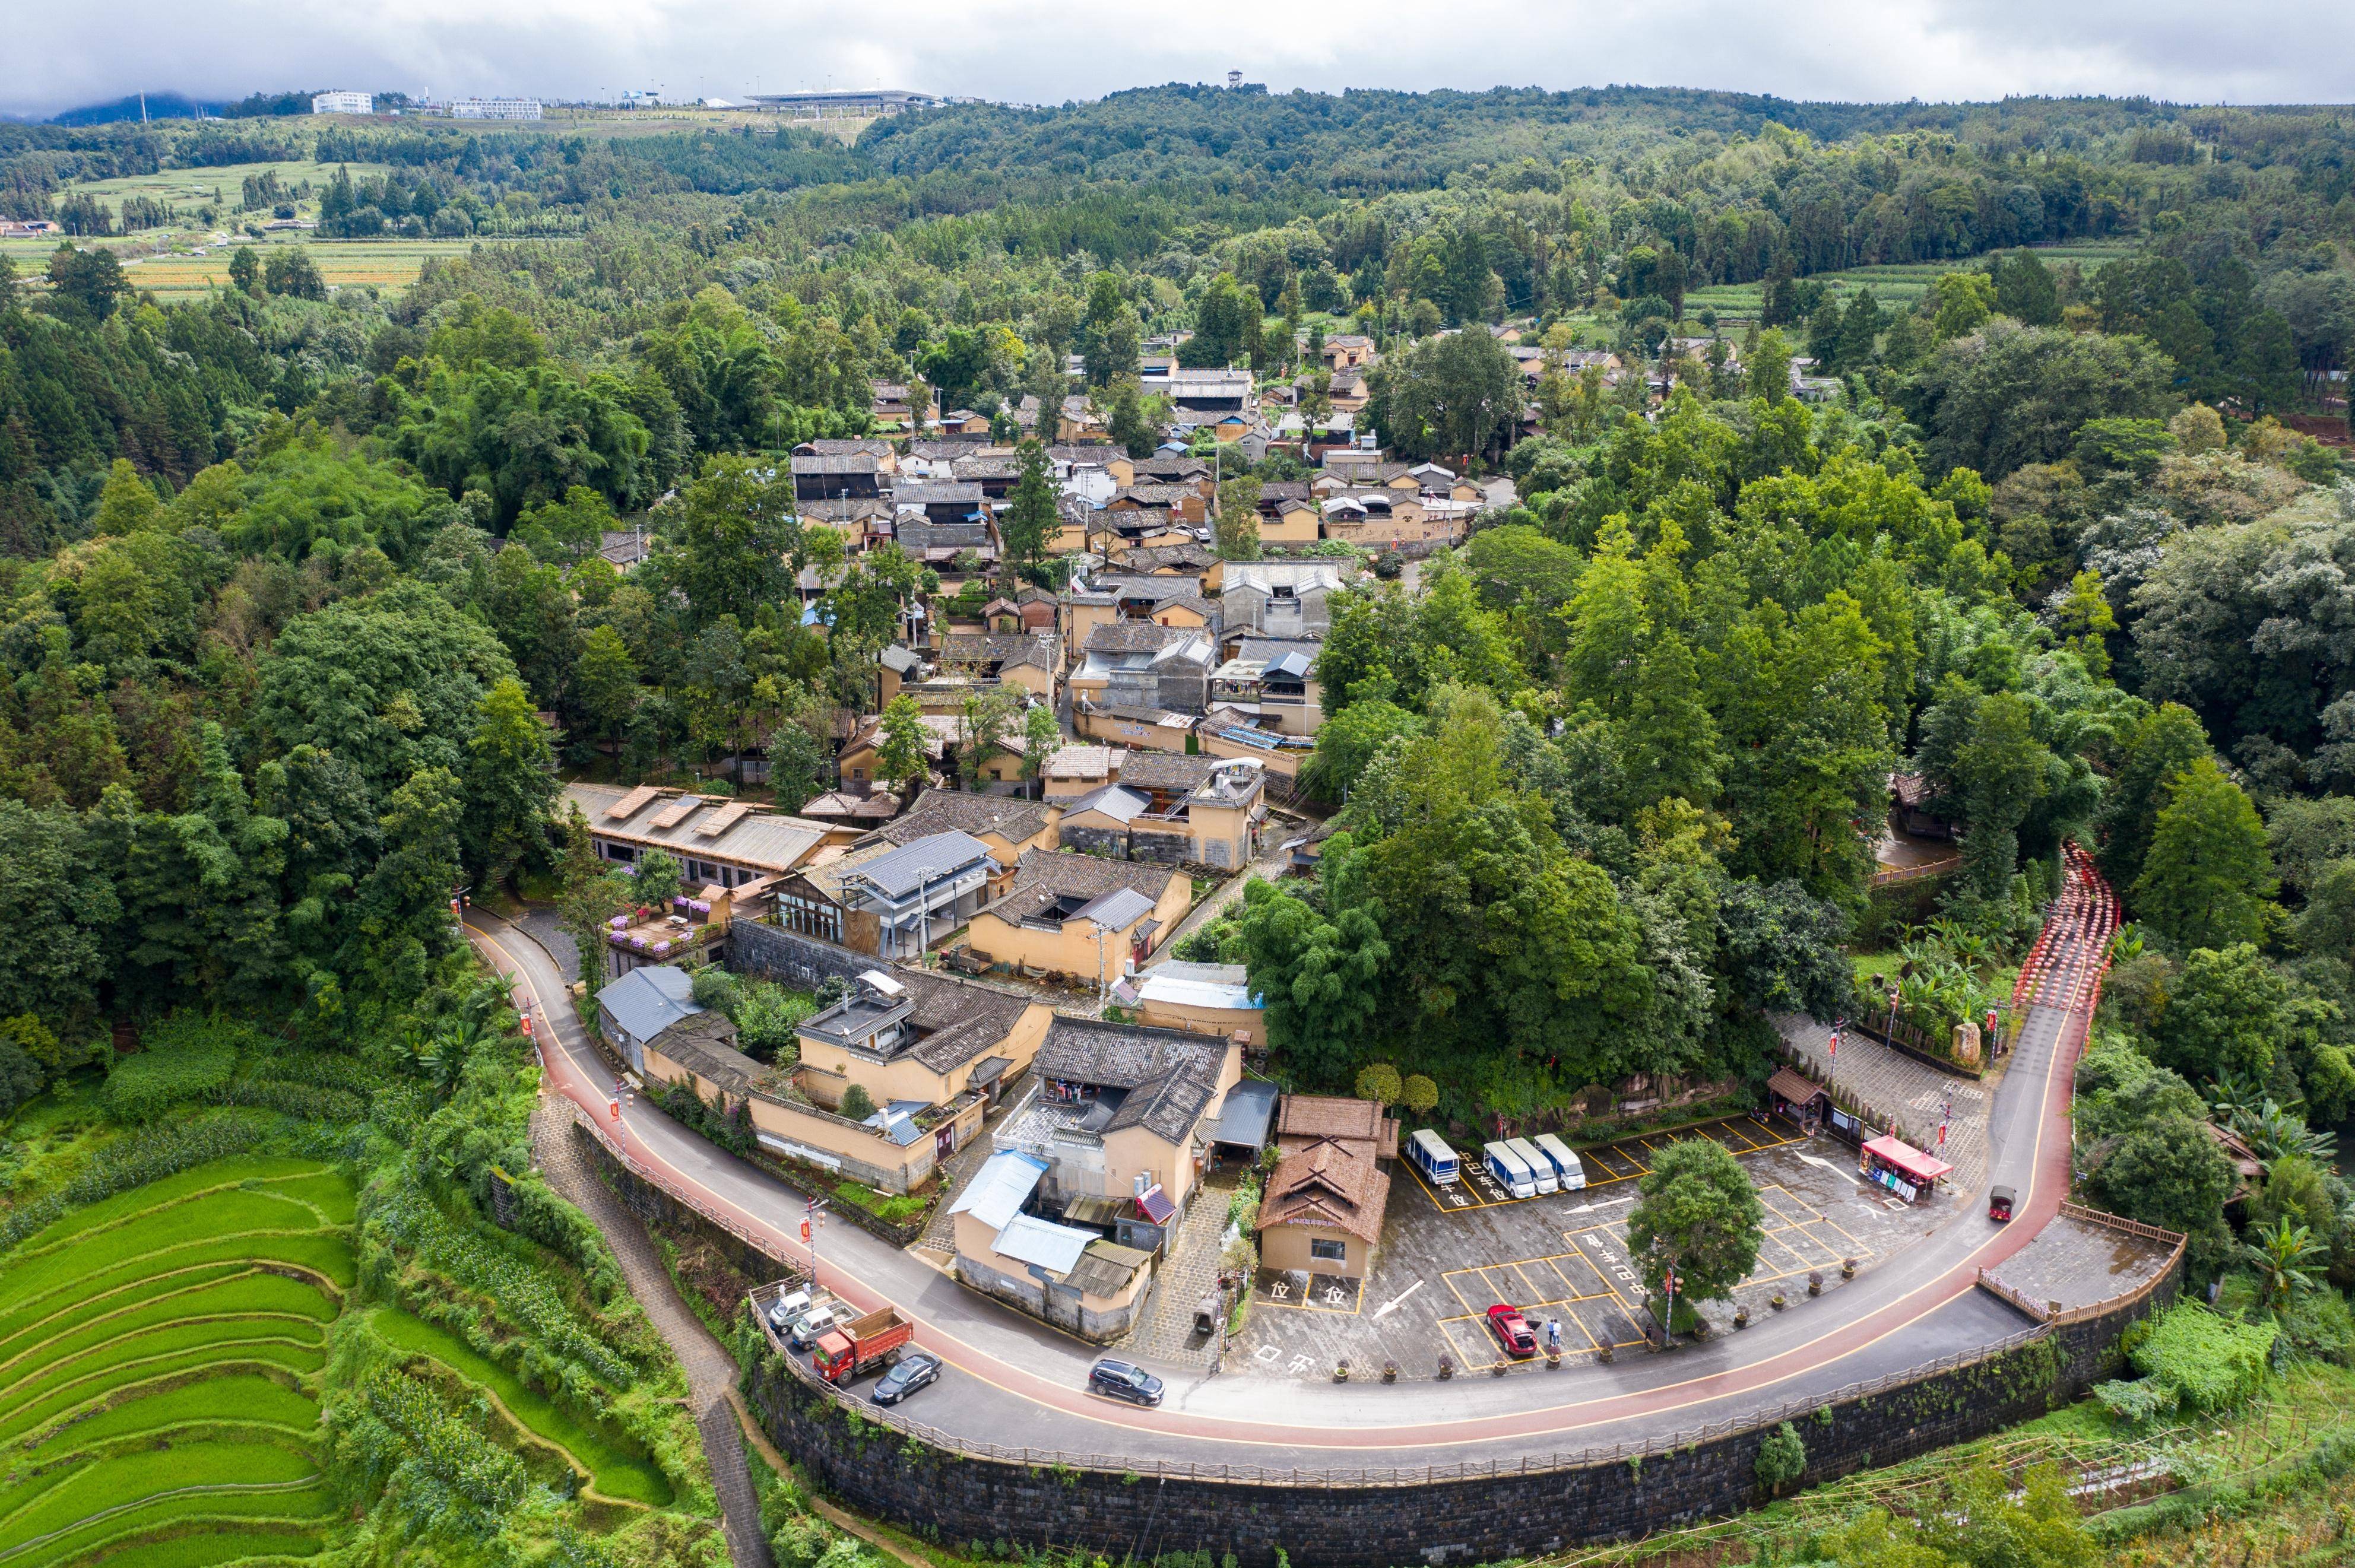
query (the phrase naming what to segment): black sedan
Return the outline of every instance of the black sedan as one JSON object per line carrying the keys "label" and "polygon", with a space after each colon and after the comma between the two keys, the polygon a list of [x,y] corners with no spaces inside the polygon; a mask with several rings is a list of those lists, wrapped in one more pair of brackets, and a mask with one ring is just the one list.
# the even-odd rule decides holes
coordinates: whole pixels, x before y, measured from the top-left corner
{"label": "black sedan", "polygon": [[942,1365],[939,1359],[925,1352],[912,1351],[902,1356],[879,1382],[870,1395],[872,1403],[881,1405],[894,1404],[938,1379]]}
{"label": "black sedan", "polygon": [[1163,1381],[1140,1368],[1124,1361],[1106,1358],[1094,1364],[1089,1375],[1088,1387],[1091,1393],[1146,1406],[1159,1405],[1164,1396]]}

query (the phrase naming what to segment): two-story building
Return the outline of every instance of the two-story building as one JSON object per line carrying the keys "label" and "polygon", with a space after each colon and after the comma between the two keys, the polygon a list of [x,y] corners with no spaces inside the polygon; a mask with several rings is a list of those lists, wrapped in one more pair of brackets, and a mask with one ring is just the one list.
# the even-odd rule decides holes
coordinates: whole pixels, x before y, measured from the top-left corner
{"label": "two-story building", "polygon": [[713,885],[727,888],[793,872],[829,844],[848,845],[858,835],[856,830],[776,812],[765,806],[728,798],[693,794],[673,788],[620,786],[577,782],[564,786],[563,800],[581,810],[600,859],[633,866],[650,850],[660,849],[678,859],[688,886]]}
{"label": "two-story building", "polygon": [[1181,1211],[1199,1185],[1207,1155],[1206,1128],[1216,1121],[1223,1098],[1241,1079],[1241,1044],[1188,1032],[1057,1015],[1050,1023],[1036,1057],[1037,1088],[993,1131],[993,1147],[1026,1154],[1046,1160],[1044,1202],[1059,1210],[1077,1197],[1133,1197],[1157,1188]]}
{"label": "two-story building", "polygon": [[1057,975],[1108,987],[1146,959],[1183,917],[1192,902],[1191,879],[1174,866],[1141,863],[1071,853],[1031,851],[1024,853],[1006,891],[972,916],[965,944],[979,959],[1036,976]]}
{"label": "two-story building", "polygon": [[861,1087],[877,1108],[947,1107],[971,1093],[991,1100],[1028,1070],[1053,1015],[1047,1002],[978,982],[920,969],[872,970],[853,981],[841,1001],[797,1025],[801,1089],[824,1106],[838,1107],[852,1085]]}

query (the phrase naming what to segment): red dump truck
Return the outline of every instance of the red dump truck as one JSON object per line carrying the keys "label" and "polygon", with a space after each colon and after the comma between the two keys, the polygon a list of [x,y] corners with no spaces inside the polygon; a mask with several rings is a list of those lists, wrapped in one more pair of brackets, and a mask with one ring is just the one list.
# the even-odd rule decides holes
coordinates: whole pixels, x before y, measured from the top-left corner
{"label": "red dump truck", "polygon": [[811,1358],[814,1370],[827,1381],[840,1384],[888,1362],[912,1341],[913,1326],[889,1307],[825,1332],[817,1340]]}

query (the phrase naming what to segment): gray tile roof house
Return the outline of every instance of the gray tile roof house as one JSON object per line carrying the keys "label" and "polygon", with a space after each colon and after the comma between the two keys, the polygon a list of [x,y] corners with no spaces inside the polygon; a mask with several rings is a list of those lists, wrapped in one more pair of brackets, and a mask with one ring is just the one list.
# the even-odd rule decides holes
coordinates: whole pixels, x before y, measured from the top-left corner
{"label": "gray tile roof house", "polygon": [[1141,1125],[1171,1144],[1185,1143],[1217,1094],[1229,1046],[1223,1040],[1188,1032],[1137,1025],[1121,1025],[1059,1015],[1050,1025],[1036,1059],[1041,1081],[1082,1086],[1111,1098],[1104,1091],[1125,1091],[1098,1130],[1105,1134]]}
{"label": "gray tile roof house", "polygon": [[[706,1049],[733,1055],[737,1027],[724,1013],[708,1011],[692,1000],[692,979],[683,970],[671,965],[649,965],[634,969],[601,989],[596,994],[600,1032],[619,1049],[635,1071],[645,1072],[644,1052],[650,1046],[680,1062],[696,1061]],[[745,1058],[745,1067],[757,1071],[757,1065]]]}
{"label": "gray tile roof house", "polygon": [[1057,926],[1073,917],[1089,903],[1118,889],[1131,889],[1144,895],[1149,907],[1182,873],[1171,866],[1114,860],[1068,852],[1032,850],[1021,855],[1014,880],[1003,895],[982,908],[1013,924],[1035,919]]}
{"label": "gray tile roof house", "polygon": [[1017,845],[1042,832],[1047,825],[1046,808],[1039,802],[983,793],[938,789],[927,790],[907,812],[877,831],[860,844],[877,841],[903,845],[929,836],[952,831],[977,835],[991,832]]}
{"label": "gray tile roof house", "polygon": [[983,666],[985,673],[995,674],[1008,667],[1032,666],[1052,673],[1055,662],[1055,640],[1050,633],[1018,632],[1014,633],[952,633],[944,637],[940,655],[943,664]]}
{"label": "gray tile roof house", "polygon": [[1207,706],[1209,673],[1215,662],[1213,639],[1201,629],[1164,627],[1151,621],[1122,620],[1092,629],[1085,641],[1083,663],[1072,678],[1076,683],[1103,682],[1102,701],[1199,715]]}
{"label": "gray tile roof house", "polygon": [[[797,1033],[854,1048],[861,1055],[885,1062],[906,1057],[936,1073],[946,1073],[983,1058],[1009,1035],[1033,1001],[1029,997],[977,982],[898,967],[876,972],[898,990],[896,996],[862,977],[839,1002],[796,1025]],[[874,1039],[879,1049],[867,1050],[864,1042]]]}
{"label": "gray tile roof house", "polygon": [[1119,782],[1123,787],[1144,791],[1183,795],[1199,788],[1226,759],[1208,754],[1195,756],[1140,748],[1129,751],[1121,766]]}

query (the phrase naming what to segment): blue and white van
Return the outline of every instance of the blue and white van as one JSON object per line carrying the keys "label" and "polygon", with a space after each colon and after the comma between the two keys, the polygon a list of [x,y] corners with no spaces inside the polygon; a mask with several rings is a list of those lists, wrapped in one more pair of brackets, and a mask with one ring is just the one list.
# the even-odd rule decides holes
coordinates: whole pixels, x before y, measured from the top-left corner
{"label": "blue and white van", "polygon": [[1538,1191],[1534,1173],[1523,1158],[1506,1142],[1489,1142],[1483,1146],[1483,1162],[1489,1174],[1514,1198],[1534,1198]]}
{"label": "blue and white van", "polygon": [[1413,1132],[1409,1140],[1408,1154],[1414,1166],[1433,1186],[1453,1185],[1460,1179],[1461,1160],[1449,1145],[1433,1130],[1426,1128]]}
{"label": "blue and white van", "polygon": [[1505,1141],[1508,1148],[1528,1166],[1533,1177],[1536,1192],[1540,1194],[1550,1194],[1560,1190],[1558,1174],[1551,1161],[1527,1138],[1516,1138]]}
{"label": "blue and white van", "polygon": [[1550,1132],[1538,1134],[1529,1140],[1540,1154],[1548,1158],[1557,1171],[1561,1191],[1566,1192],[1582,1190],[1588,1182],[1582,1161],[1558,1135]]}

